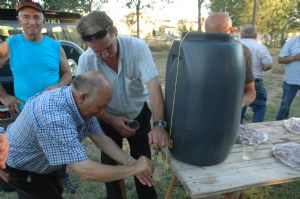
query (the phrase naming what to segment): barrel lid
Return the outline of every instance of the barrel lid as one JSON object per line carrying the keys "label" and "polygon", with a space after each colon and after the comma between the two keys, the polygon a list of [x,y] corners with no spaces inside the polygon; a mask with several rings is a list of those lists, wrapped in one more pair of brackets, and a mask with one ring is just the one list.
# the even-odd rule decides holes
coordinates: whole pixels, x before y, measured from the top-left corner
{"label": "barrel lid", "polygon": [[184,40],[203,40],[212,40],[229,41],[235,41],[234,36],[233,38],[230,34],[218,33],[210,33],[192,32],[183,32],[182,35],[182,40],[184,37]]}

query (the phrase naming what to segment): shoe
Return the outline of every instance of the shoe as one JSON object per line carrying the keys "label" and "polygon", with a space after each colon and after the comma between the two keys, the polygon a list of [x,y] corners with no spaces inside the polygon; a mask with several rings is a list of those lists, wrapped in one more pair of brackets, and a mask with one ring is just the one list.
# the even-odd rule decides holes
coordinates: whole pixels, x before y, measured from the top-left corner
{"label": "shoe", "polygon": [[75,185],[74,187],[69,179],[69,177],[63,177],[65,178],[61,179],[62,185],[64,189],[68,191],[72,194],[74,194],[76,191]]}

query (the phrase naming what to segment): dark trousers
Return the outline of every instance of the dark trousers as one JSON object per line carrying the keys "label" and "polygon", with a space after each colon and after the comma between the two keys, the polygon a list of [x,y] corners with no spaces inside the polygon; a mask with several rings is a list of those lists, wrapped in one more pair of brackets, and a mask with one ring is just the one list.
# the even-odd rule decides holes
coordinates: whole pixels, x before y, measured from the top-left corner
{"label": "dark trousers", "polygon": [[[253,123],[262,122],[264,121],[266,111],[267,107],[266,105],[267,101],[267,93],[265,88],[263,84],[263,80],[261,79],[255,79],[255,83],[256,97],[254,101],[249,105],[251,108],[253,112],[253,116],[252,121]],[[242,112],[242,118],[241,123],[243,123],[243,119],[245,118],[245,115],[247,107],[243,107]]]}
{"label": "dark trousers", "polygon": [[300,85],[293,85],[289,84],[284,81],[282,86],[283,88],[283,92],[281,104],[277,115],[276,120],[281,120],[286,119],[288,118],[291,104],[295,97],[297,93],[300,88]]}
{"label": "dark trousers", "polygon": [[[130,154],[136,159],[143,155],[151,159],[151,152],[150,147],[148,143],[148,133],[151,129],[150,122],[151,116],[151,112],[148,107],[146,102],[141,112],[136,119],[140,123],[140,128],[138,129],[133,137],[127,138],[130,148]],[[135,176],[134,179],[138,196],[141,199],[152,199],[157,198],[156,192],[154,187],[150,187],[142,185]],[[119,181],[114,181],[112,182],[105,183],[107,194],[108,199],[122,199],[122,193]],[[113,139],[120,148],[122,148],[122,143],[123,137],[110,126],[104,122],[100,120],[101,127],[106,135]],[[113,160],[103,153],[101,153],[101,160],[103,164],[114,165],[119,164]]]}
{"label": "dark trousers", "polygon": [[[62,199],[62,195],[63,189],[60,183],[59,170],[53,172],[49,174],[38,174],[26,171],[15,169],[8,166],[5,171],[9,173],[9,177],[8,184],[16,190],[19,197],[19,199]],[[6,183],[1,179],[2,183]]]}
{"label": "dark trousers", "polygon": [[65,165],[62,166],[59,171],[61,181],[62,180],[66,178],[68,178],[68,175],[66,171],[67,167],[66,163]]}

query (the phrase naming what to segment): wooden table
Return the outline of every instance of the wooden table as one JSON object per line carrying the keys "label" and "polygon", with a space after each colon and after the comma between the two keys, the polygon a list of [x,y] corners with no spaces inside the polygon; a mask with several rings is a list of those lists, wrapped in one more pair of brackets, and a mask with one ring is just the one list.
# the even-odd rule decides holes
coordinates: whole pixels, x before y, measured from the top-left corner
{"label": "wooden table", "polygon": [[288,132],[284,127],[282,121],[276,121],[272,122],[269,122],[246,124],[268,134],[270,140],[266,143],[259,145],[255,153],[255,157],[251,160],[244,160],[242,157],[242,145],[238,144],[234,145],[227,159],[222,163],[218,165],[205,167],[193,166],[179,161],[172,157],[170,152],[167,156],[171,165],[174,175],[165,198],[170,198],[172,190],[176,181],[176,176],[182,184],[188,195],[192,198],[199,198],[209,196],[217,195],[259,186],[279,184],[297,180],[300,179],[300,171],[289,167],[278,161],[272,156],[272,145],[274,144],[292,141],[300,143],[300,136]]}

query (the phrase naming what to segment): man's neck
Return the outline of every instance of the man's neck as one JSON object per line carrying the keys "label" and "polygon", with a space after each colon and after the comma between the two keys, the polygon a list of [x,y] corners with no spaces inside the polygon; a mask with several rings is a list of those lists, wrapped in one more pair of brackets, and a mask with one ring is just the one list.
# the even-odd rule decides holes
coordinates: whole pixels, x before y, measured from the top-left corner
{"label": "man's neck", "polygon": [[41,34],[30,34],[32,35],[26,34],[24,32],[24,37],[28,40],[32,42],[37,42],[42,40],[43,38],[43,34],[39,33]]}

